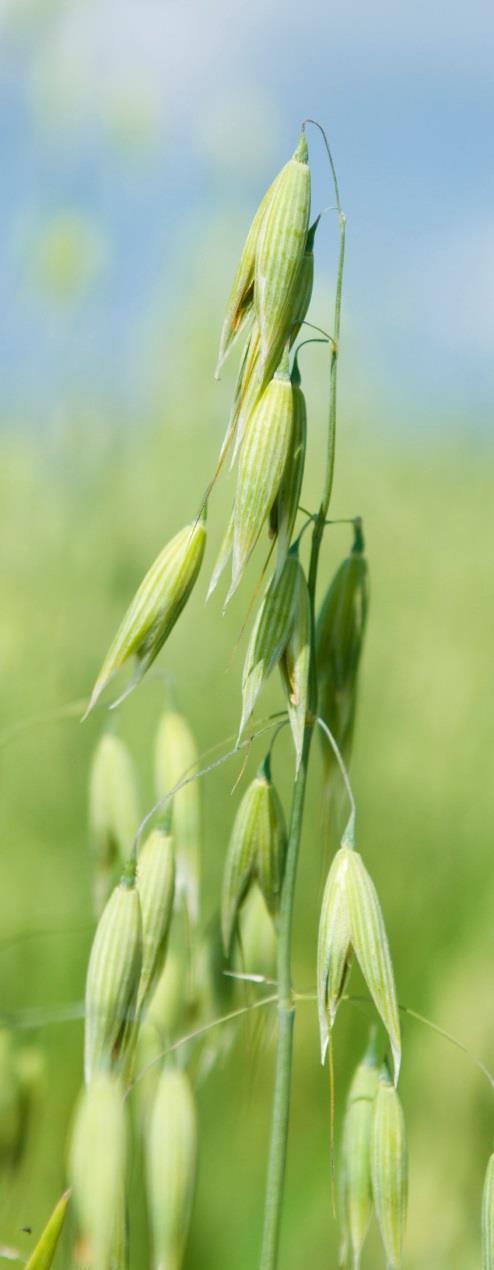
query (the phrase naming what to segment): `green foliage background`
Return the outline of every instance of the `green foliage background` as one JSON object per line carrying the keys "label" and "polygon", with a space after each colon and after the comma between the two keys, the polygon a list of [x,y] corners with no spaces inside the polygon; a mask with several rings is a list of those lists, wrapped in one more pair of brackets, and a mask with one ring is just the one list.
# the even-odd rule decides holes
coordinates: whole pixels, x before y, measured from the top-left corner
{"label": "green foliage background", "polygon": [[[87,766],[106,717],[102,708],[83,727],[76,716],[49,720],[50,713],[86,696],[118,620],[144,571],[169,536],[194,513],[213,466],[225,423],[231,382],[213,384],[214,334],[201,299],[185,347],[177,318],[171,383],[157,395],[155,416],[125,428],[118,417],[81,410],[66,427],[39,435],[3,430],[0,440],[1,661],[2,665],[0,963],[1,1014],[16,1026],[40,1009],[38,1027],[15,1027],[19,1043],[37,1043],[45,1056],[43,1084],[20,1169],[1,1183],[0,1240],[28,1250],[33,1241],[19,1227],[40,1228],[64,1185],[67,1132],[82,1073],[82,1021],[51,1022],[61,1004],[81,1001],[93,925],[87,827]],[[386,919],[401,1002],[433,1018],[489,1063],[494,1037],[491,1004],[492,915],[491,818],[492,654],[491,443],[478,437],[473,449],[466,430],[405,432],[374,403],[351,403],[347,390],[339,425],[333,515],[363,514],[370,563],[371,601],[352,774],[358,805],[358,844],[378,888]],[[418,1023],[405,1020],[402,1096],[410,1138],[411,1182],[406,1264],[416,1270],[474,1270],[479,1264],[479,1211],[482,1180],[492,1138],[492,1094],[473,1061]],[[273,1072],[273,1017],[261,1030],[240,1024],[232,1055],[199,1090],[201,1155],[198,1193],[186,1265],[189,1270],[251,1270],[258,1254]],[[245,637],[236,645],[264,557],[261,547],[239,596],[223,618],[219,595],[203,608],[207,582],[229,509],[231,488],[222,480],[210,504],[208,551],[199,586],[157,664],[169,672],[202,751],[235,732],[239,715],[239,683]],[[337,1241],[331,1195],[328,1073],[320,1069],[315,1005],[301,1004],[297,1018],[293,1108],[281,1264],[284,1270],[335,1265]],[[296,985],[307,992],[314,986],[317,919],[330,846],[322,827],[319,752],[315,745],[298,884]],[[241,761],[234,758],[203,782],[205,919],[217,905],[228,834],[238,799],[262,752],[256,743],[240,790],[230,795]],[[152,743],[163,695],[161,676],[152,674],[118,711],[118,726],[138,764],[143,812],[153,802]],[[309,407],[309,454],[303,504],[317,506],[325,418],[325,353],[311,348],[302,356]],[[336,1035],[336,1129],[348,1080],[367,1038],[367,1011],[342,1005]],[[349,544],[348,526],[329,529],[321,573],[321,593]],[[134,1168],[132,1268],[146,1264],[142,1193]],[[273,772],[287,804],[294,759],[287,737],[277,743]],[[372,1230],[364,1260],[369,1270],[383,1264],[377,1234]],[[281,690],[275,678],[261,701],[260,715],[280,706]],[[351,381],[352,366],[343,352],[342,383]],[[56,1265],[70,1264],[67,1244]]]}

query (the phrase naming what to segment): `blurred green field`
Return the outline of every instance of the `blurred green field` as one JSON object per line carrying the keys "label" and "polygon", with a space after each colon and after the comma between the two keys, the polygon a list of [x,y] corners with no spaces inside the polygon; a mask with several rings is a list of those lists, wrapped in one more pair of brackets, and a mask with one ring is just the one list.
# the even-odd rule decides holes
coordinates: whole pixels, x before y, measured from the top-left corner
{"label": "blurred green field", "polygon": [[[76,717],[41,719],[86,696],[117,623],[145,569],[168,537],[195,512],[222,437],[230,384],[211,382],[212,348],[208,337],[194,343],[194,375],[184,382],[185,354],[177,355],[173,379],[152,417],[124,430],[118,418],[90,416],[82,409],[69,425],[38,437],[5,429],[0,435],[0,549],[2,577],[0,807],[3,871],[0,899],[1,1014],[15,1025],[18,1044],[37,1044],[44,1053],[44,1077],[24,1156],[17,1172],[1,1182],[0,1242],[29,1250],[33,1241],[20,1227],[40,1228],[64,1185],[67,1130],[82,1074],[82,1020],[55,1022],[59,1006],[81,1001],[93,926],[87,826],[87,768],[107,713],[100,708],[83,727]],[[373,406],[345,401],[340,423],[333,514],[364,516],[371,577],[371,603],[352,774],[358,805],[358,844],[377,885],[385,914],[401,1002],[431,1017],[492,1066],[492,776],[492,444],[464,428],[406,431]],[[401,1091],[410,1139],[411,1181],[405,1264],[411,1270],[476,1270],[480,1257],[479,1211],[482,1180],[492,1140],[492,1092],[471,1059],[417,1022],[406,1020]],[[199,1181],[186,1270],[250,1270],[257,1265],[274,1059],[272,1021],[259,1033],[239,1024],[235,1049],[198,1091],[200,1123]],[[207,581],[230,507],[231,487],[223,480],[211,500],[206,564],[193,597],[156,666],[169,672],[202,751],[235,732],[239,715],[239,684],[245,635],[237,645],[262,560],[262,550],[225,618],[217,596],[204,608]],[[297,1017],[293,1104],[281,1264],[284,1270],[335,1266],[337,1237],[331,1202],[328,1080],[320,1067],[315,1006],[302,1003]],[[296,985],[307,992],[314,986],[317,921],[329,849],[321,828],[320,763],[315,745],[299,876],[296,933]],[[234,758],[203,781],[203,902],[205,922],[217,905],[228,833],[241,791],[262,754],[262,742],[254,744],[241,788],[230,794],[242,764]],[[162,678],[152,673],[118,711],[118,728],[138,763],[143,813],[153,801],[152,744],[163,697]],[[309,387],[310,451],[303,503],[317,505],[324,423],[322,354],[308,349],[304,366]],[[367,1038],[368,1014],[348,1004],[340,1008],[335,1047],[337,1120],[351,1073]],[[321,591],[350,543],[347,526],[328,530],[321,572]],[[132,1270],[146,1265],[141,1188],[134,1171]],[[286,803],[293,773],[290,743],[284,736],[275,751],[274,776]],[[383,1264],[374,1228],[363,1261],[370,1270]],[[275,677],[257,713],[280,708],[281,692]],[[67,1243],[55,1264],[70,1264]]]}

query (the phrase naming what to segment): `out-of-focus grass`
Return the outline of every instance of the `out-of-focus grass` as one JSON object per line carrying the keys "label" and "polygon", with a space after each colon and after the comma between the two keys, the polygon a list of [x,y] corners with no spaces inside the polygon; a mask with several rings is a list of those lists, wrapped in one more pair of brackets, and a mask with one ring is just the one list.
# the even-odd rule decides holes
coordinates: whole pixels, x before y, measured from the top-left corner
{"label": "out-of-focus grass", "polygon": [[[414,437],[347,414],[340,427],[333,514],[363,514],[371,569],[371,603],[352,776],[358,802],[358,843],[382,897],[401,1001],[434,1018],[489,1062],[494,1037],[489,992],[493,888],[490,844],[493,597],[490,522],[492,450],[464,434]],[[201,348],[194,381],[181,393],[179,365],[160,416],[122,435],[117,419],[79,420],[64,435],[1,437],[0,499],[2,727],[51,711],[88,693],[115,626],[144,571],[167,538],[193,514],[213,465],[227,409],[228,385],[212,385]],[[0,894],[0,976],[3,1012],[81,1000],[93,924],[86,818],[87,765],[106,716],[101,709],[83,726],[74,718],[40,724],[2,745],[0,816],[3,870]],[[481,1179],[492,1137],[492,1101],[486,1081],[467,1058],[418,1023],[404,1022],[403,1099],[411,1144],[411,1187],[406,1265],[437,1270],[478,1266]],[[257,1265],[273,1067],[273,1016],[252,1056],[252,1030],[241,1026],[231,1059],[200,1089],[201,1170],[187,1266],[213,1270]],[[239,598],[222,618],[220,596],[203,609],[206,584],[230,505],[230,488],[225,480],[211,499],[207,561],[195,594],[157,664],[171,673],[202,750],[236,731],[243,645],[236,647],[262,560],[262,551]],[[304,1002],[297,1018],[293,1108],[281,1264],[284,1270],[335,1265],[336,1234],[331,1205],[328,1080],[319,1065],[315,1007]],[[81,1080],[82,1022],[43,1025],[28,1034],[46,1053],[42,1096],[20,1172],[2,1191],[0,1242],[30,1244],[20,1226],[40,1227],[64,1183],[64,1154],[71,1109]],[[329,849],[321,828],[319,756],[315,745],[298,886],[295,981],[302,991],[314,986],[317,919]],[[217,905],[228,832],[240,793],[230,796],[241,762],[235,758],[204,781],[204,917]],[[139,770],[143,812],[153,800],[151,747],[162,698],[161,677],[152,673],[118,712],[118,727],[133,751]],[[337,1112],[366,1035],[367,1012],[345,1004],[339,1015],[335,1049]],[[303,504],[316,505],[323,440],[321,397],[311,397],[310,457]],[[348,527],[330,529],[323,557],[321,591],[349,544]],[[286,736],[275,750],[274,777],[287,800],[294,764]],[[276,677],[260,702],[259,715],[282,702]],[[382,1265],[377,1235],[370,1234],[365,1266]],[[132,1267],[144,1266],[139,1234],[132,1247]],[[248,772],[254,771],[261,743],[252,752]]]}

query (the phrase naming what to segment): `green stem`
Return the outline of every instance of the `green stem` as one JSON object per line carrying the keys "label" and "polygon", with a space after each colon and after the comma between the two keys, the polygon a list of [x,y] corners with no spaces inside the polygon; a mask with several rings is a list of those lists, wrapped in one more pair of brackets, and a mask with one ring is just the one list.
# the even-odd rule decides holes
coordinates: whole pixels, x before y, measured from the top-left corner
{"label": "green stem", "polygon": [[262,1270],[272,1270],[277,1264],[288,1135],[293,1039],[295,1008],[292,985],[291,956],[293,909],[297,866],[302,825],[309,754],[313,728],[306,727],[301,761],[294,788],[278,932],[278,1038],[271,1134],[266,1191],[263,1241],[261,1259]]}
{"label": "green stem", "polygon": [[[328,438],[325,476],[320,508],[314,521],[308,579],[312,616],[312,634],[309,678],[310,690],[309,715],[305,730],[302,757],[293,792],[287,852],[279,918],[277,966],[278,984],[278,1030],[275,1081],[265,1203],[264,1225],[260,1270],[276,1270],[278,1255],[288,1139],[295,1006],[292,981],[292,929],[296,879],[313,724],[317,713],[317,690],[315,656],[315,605],[320,548],[333,486],[336,430],[337,374],[345,245],[345,217],[341,209],[337,184],[335,179],[340,238],[335,304],[334,337],[331,350],[329,396]],[[334,166],[329,155],[334,178]]]}

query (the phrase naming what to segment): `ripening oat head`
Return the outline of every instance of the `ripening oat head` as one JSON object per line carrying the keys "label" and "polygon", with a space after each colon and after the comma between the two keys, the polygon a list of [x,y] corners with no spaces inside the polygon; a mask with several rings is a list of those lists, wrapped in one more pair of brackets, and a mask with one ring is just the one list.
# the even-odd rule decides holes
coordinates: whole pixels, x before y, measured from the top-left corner
{"label": "ripening oat head", "polygon": [[54,1260],[64,1224],[71,1193],[68,1189],[61,1197],[57,1203],[40,1238],[27,1263],[27,1270],[50,1270]]}
{"label": "ripening oat head", "polygon": [[191,1217],[196,1177],[197,1149],[197,1119],[194,1099],[189,1080],[184,1071],[167,1068],[161,1074],[153,1107],[146,1147],[147,1196],[154,1254],[154,1265],[165,1270],[181,1270]]}
{"label": "ripening oat head", "polygon": [[361,1255],[367,1233],[372,1211],[371,1170],[370,1150],[375,1098],[379,1074],[373,1040],[363,1059],[356,1069],[347,1098],[344,1116],[341,1147],[339,1192],[343,1241],[343,1247],[351,1250],[353,1270],[359,1270]]}
{"label": "ripening oat head", "polygon": [[494,1270],[494,1152],[490,1157],[487,1167],[483,1191],[481,1228],[482,1234],[482,1270]]}
{"label": "ripening oat head", "polygon": [[299,562],[298,581],[296,591],[295,616],[290,636],[280,662],[282,678],[286,689],[289,719],[295,748],[297,775],[301,762],[308,706],[311,645],[312,616],[310,598],[307,584],[302,567]]}
{"label": "ripening oat head", "polygon": [[152,664],[172,630],[189,597],[198,576],[204,553],[206,538],[205,512],[200,519],[181,530],[165,547],[153,564],[139,587],[114,639],[97,678],[85,716],[90,713],[104,689],[113,677],[126,663],[131,656],[136,657],[137,667],[132,687],[136,685]]}
{"label": "ripening oat head", "polygon": [[[358,672],[365,631],[368,606],[368,570],[366,560],[361,550],[354,550],[341,564],[326,593],[316,622],[316,664],[318,691],[318,712],[332,733],[345,760],[350,756],[357,696]],[[336,760],[332,750],[322,738],[321,742],[327,782],[331,780],[335,770]]]}
{"label": "ripening oat head", "polygon": [[256,212],[247,236],[227,304],[226,312],[221,334],[217,364],[215,373],[217,377],[220,369],[233,343],[251,312],[253,304],[255,258],[260,229],[268,206],[278,182],[284,171],[283,168],[269,187]]}
{"label": "ripening oat head", "polygon": [[232,581],[228,600],[236,589],[278,493],[290,448],[293,424],[294,404],[293,390],[288,370],[284,368],[277,373],[266,389],[248,422],[240,451],[234,506],[234,526],[232,560]]}
{"label": "ripening oat head", "polygon": [[139,893],[132,876],[128,876],[114,889],[99,921],[91,949],[86,982],[85,1006],[84,1066],[86,1084],[90,1082],[98,1071],[121,1070],[135,1017],[142,962],[142,923]]}
{"label": "ripening oat head", "polygon": [[175,884],[175,860],[172,836],[157,828],[152,830],[140,850],[137,869],[137,887],[140,903],[142,930],[142,961],[135,1014],[140,1018],[148,1004],[164,965],[173,907]]}
{"label": "ripening oat head", "polygon": [[122,1231],[125,1227],[125,1202],[127,1143],[127,1125],[120,1081],[108,1073],[99,1073],[83,1091],[77,1106],[69,1148],[69,1175],[80,1231],[90,1250],[92,1264],[100,1270],[110,1267],[115,1249],[122,1242]]}
{"label": "ripening oat head", "polygon": [[89,788],[89,822],[90,842],[94,863],[94,894],[96,914],[100,915],[111,889],[116,869],[124,864],[130,853],[139,821],[137,781],[133,759],[125,743],[112,732],[102,734],[95,750],[91,766]]}
{"label": "ripening oat head", "polygon": [[371,1171],[373,1202],[387,1260],[388,1270],[400,1270],[407,1209],[408,1161],[404,1118],[401,1103],[396,1089],[384,1071],[379,1080],[374,1106],[371,1141]]}
{"label": "ripening oat head", "polygon": [[240,739],[254,708],[263,683],[270,675],[282,656],[292,631],[296,610],[297,584],[299,575],[297,553],[291,552],[288,556],[280,576],[271,578],[256,617],[247,648],[242,677],[242,714],[238,739]]}
{"label": "ripening oat head", "polygon": [[[198,922],[199,912],[201,859],[201,825],[200,788],[198,782],[192,779],[187,781],[173,796],[171,807],[171,822],[175,854],[176,870],[175,898],[177,903],[185,902],[190,920],[194,924]],[[162,798],[187,776],[191,777],[198,766],[198,751],[194,736],[187,720],[181,712],[174,708],[164,709],[159,721],[155,745],[155,785],[158,798]]]}
{"label": "ripening oat head", "polygon": [[325,1057],[329,1037],[343,989],[351,951],[355,953],[369,991],[388,1034],[393,1056],[395,1082],[398,1078],[401,1054],[400,1023],[393,972],[384,922],[376,890],[359,854],[352,847],[344,846],[337,853],[330,869],[322,902],[318,946],[318,992],[322,1061]]}
{"label": "ripening oat head", "polygon": [[261,225],[256,250],[254,284],[254,305],[260,332],[260,376],[267,381],[275,371],[297,316],[297,306],[300,302],[297,292],[299,273],[306,247],[310,208],[310,174],[306,139],[302,133],[293,157],[285,167],[274,189]]}

